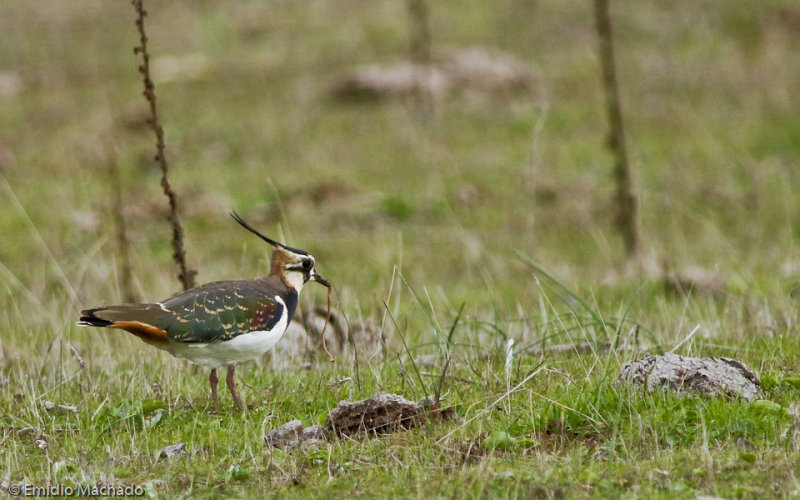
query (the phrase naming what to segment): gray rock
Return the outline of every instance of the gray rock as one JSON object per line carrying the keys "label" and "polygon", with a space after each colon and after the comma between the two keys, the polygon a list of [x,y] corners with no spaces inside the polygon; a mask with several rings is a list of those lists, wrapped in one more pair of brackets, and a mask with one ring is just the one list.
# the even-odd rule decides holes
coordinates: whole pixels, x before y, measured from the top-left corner
{"label": "gray rock", "polygon": [[316,425],[305,428],[302,424],[300,420],[295,419],[278,428],[272,430],[264,436],[264,441],[267,446],[277,448],[290,449],[300,445],[305,446],[309,446],[321,444],[327,442],[327,432],[322,426]]}
{"label": "gray rock", "polygon": [[456,48],[434,51],[429,64],[403,60],[380,66],[365,66],[349,72],[338,79],[331,86],[331,94],[340,99],[365,98],[375,99],[392,98],[408,96],[422,91],[435,98],[440,98],[449,93],[497,95],[505,95],[530,89],[534,82],[534,75],[527,65],[508,54],[477,48]]}
{"label": "gray rock", "polygon": [[652,393],[655,389],[672,390],[680,394],[698,394],[708,397],[726,396],[731,397],[739,397],[751,401],[762,397],[760,380],[742,363],[734,359],[709,357],[703,358],[685,357],[669,353],[663,356],[653,355],[625,363],[616,382],[617,385],[628,383],[645,387]]}
{"label": "gray rock", "polygon": [[265,444],[270,447],[281,448],[290,448],[298,445],[303,434],[303,426],[300,420],[296,419],[286,423],[280,427],[269,431],[264,437]]}
{"label": "gray rock", "polygon": [[168,459],[169,461],[173,461],[185,455],[186,455],[186,444],[182,442],[175,444],[166,446],[159,451],[158,456],[159,459]]}

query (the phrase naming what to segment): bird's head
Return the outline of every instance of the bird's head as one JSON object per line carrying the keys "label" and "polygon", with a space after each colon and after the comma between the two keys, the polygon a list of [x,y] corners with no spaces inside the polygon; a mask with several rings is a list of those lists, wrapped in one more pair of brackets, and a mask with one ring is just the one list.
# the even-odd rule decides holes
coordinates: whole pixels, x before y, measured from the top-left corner
{"label": "bird's head", "polygon": [[289,287],[298,292],[309,281],[315,281],[330,289],[331,284],[315,271],[315,258],[304,251],[284,245],[265,236],[253,228],[235,212],[230,215],[242,226],[274,247],[271,261],[270,276],[280,280]]}

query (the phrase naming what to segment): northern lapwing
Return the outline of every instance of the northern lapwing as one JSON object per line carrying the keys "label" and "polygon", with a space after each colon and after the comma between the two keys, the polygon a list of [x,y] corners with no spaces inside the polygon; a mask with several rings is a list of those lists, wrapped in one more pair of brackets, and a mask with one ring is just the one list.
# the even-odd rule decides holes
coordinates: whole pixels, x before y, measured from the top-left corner
{"label": "northern lapwing", "polygon": [[256,358],[273,348],[285,332],[294,314],[302,287],[309,281],[315,281],[329,288],[331,284],[316,272],[314,257],[304,251],[281,244],[265,236],[246,223],[235,211],[230,215],[242,226],[273,246],[270,270],[268,276],[255,279],[213,282],[193,288],[156,303],[107,306],[82,310],[79,325],[123,329],[135,335],[145,342],[174,355],[211,369],[209,378],[214,406],[218,410],[217,385],[217,369],[227,367],[226,383],[237,406],[242,411],[244,406],[235,385],[234,372],[236,364]]}

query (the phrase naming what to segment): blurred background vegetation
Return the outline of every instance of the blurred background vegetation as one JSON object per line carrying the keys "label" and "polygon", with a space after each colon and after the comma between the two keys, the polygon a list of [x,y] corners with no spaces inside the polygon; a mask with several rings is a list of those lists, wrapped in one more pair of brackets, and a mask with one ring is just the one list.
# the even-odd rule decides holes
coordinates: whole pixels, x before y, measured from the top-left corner
{"label": "blurred background vegetation", "polygon": [[[408,58],[411,33],[407,1],[261,1],[213,2],[149,1],[148,33],[173,185],[179,196],[190,265],[199,269],[198,282],[255,276],[266,272],[265,247],[235,226],[226,214],[234,208],[265,232],[316,255],[321,272],[339,287],[342,309],[380,316],[397,267],[412,288],[452,315],[463,302],[469,314],[511,319],[536,306],[538,286],[514,251],[528,255],[568,284],[604,305],[631,300],[634,314],[646,315],[648,298],[660,297],[665,274],[699,271],[719,282],[726,297],[788,301],[800,271],[796,244],[800,207],[794,189],[800,177],[800,8],[793,1],[612,2],[617,67],[635,186],[639,194],[643,249],[640,261],[627,262],[612,221],[611,159],[605,144],[607,129],[592,7],[588,2],[515,0],[429,2],[432,53],[477,48],[514,57],[530,75],[526,87],[507,92],[451,91],[437,96],[431,117],[409,98],[341,100],[331,91],[347,72],[365,65],[389,65]],[[79,307],[120,301],[119,252],[115,240],[113,166],[118,165],[131,248],[135,292],[141,300],[156,300],[178,290],[153,147],[133,46],[137,45],[133,8],[127,1],[23,2],[0,2],[0,223],[4,329],[23,321],[69,330]],[[303,299],[319,303],[325,298],[319,289]]]}

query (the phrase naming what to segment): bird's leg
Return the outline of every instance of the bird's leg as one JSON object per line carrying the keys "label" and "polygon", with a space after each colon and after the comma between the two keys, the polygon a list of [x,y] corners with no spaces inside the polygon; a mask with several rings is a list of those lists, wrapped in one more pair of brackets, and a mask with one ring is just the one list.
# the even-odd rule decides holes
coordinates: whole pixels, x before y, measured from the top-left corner
{"label": "bird's leg", "polygon": [[238,408],[243,411],[245,408],[240,396],[236,388],[234,377],[234,373],[235,365],[231,365],[228,369],[226,379],[227,385],[232,396]]}
{"label": "bird's leg", "polygon": [[217,384],[218,380],[217,375],[217,371],[214,367],[210,373],[209,380],[211,388],[211,392],[215,411],[219,410],[217,391]]}

